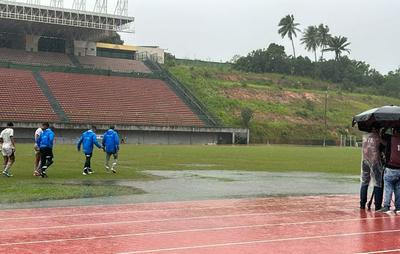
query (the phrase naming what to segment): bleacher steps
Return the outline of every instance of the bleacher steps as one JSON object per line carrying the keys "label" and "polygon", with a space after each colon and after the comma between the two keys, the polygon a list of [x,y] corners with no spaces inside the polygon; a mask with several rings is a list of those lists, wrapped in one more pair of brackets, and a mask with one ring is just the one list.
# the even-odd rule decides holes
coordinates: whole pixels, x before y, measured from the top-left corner
{"label": "bleacher steps", "polygon": [[43,78],[40,73],[40,72],[35,71],[34,70],[33,75],[36,81],[43,93],[45,95],[54,111],[56,113],[62,123],[69,123],[70,121],[67,115],[53,94],[47,83]]}

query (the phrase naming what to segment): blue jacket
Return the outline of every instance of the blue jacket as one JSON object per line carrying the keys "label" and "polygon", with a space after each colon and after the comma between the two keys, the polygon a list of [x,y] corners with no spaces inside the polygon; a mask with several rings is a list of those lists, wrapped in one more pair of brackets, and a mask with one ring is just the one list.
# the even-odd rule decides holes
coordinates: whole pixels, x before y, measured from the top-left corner
{"label": "blue jacket", "polygon": [[93,152],[94,145],[95,145],[99,148],[101,148],[101,145],[98,143],[96,134],[91,130],[88,130],[82,134],[79,140],[77,145],[77,149],[80,150],[82,143],[83,145],[83,152],[86,154],[92,154]]}
{"label": "blue jacket", "polygon": [[105,151],[108,153],[114,153],[118,152],[119,148],[119,137],[117,132],[111,129],[108,130],[108,131],[104,133],[102,144],[103,144],[103,147],[105,147]]}
{"label": "blue jacket", "polygon": [[39,137],[36,142],[37,146],[41,149],[46,148],[53,148],[53,144],[55,135],[53,131],[49,128],[45,130],[44,130]]}

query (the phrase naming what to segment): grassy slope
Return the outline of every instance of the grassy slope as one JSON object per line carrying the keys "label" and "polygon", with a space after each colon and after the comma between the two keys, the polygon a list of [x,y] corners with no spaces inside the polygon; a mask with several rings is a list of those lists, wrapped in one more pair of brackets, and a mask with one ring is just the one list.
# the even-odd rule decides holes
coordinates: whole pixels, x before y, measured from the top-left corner
{"label": "grassy slope", "polygon": [[96,171],[94,175],[88,176],[81,176],[81,170],[83,159],[82,154],[76,152],[74,146],[64,145],[58,145],[55,149],[55,163],[49,170],[49,179],[36,178],[32,176],[33,151],[31,145],[17,145],[17,161],[13,168],[14,178],[0,178],[0,203],[53,199],[58,199],[139,194],[143,191],[133,188],[115,185],[115,180],[121,179],[142,180],[154,179],[143,170],[181,170],[196,169],[229,170],[274,171],[284,172],[293,171],[316,172],[347,174],[357,175],[359,171],[360,150],[352,148],[327,148],[284,146],[150,146],[123,145],[120,156],[119,173],[115,175],[106,174],[103,170],[103,153],[96,150],[93,160],[93,167]]}
{"label": "grassy slope", "polygon": [[400,103],[400,99],[372,95],[343,92],[337,89],[335,85],[324,82],[301,77],[286,76],[278,74],[251,74],[231,70],[228,66],[189,65],[187,63],[168,68],[176,77],[207,105],[210,111],[216,115],[223,121],[223,125],[241,127],[240,113],[242,108],[249,107],[256,113],[251,125],[252,141],[262,143],[268,140],[303,139],[322,139],[324,130],[324,114],[325,92],[328,86],[328,106],[327,119],[330,139],[337,140],[340,135],[349,131],[354,134],[358,134],[351,126],[351,120],[354,115],[373,107]]}

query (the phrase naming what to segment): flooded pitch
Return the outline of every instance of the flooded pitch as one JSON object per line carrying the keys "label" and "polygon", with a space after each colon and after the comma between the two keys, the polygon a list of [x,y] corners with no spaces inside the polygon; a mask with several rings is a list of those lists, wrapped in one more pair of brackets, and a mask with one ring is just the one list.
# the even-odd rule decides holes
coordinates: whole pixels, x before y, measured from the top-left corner
{"label": "flooded pitch", "polygon": [[[260,172],[232,171],[198,170],[183,171],[145,171],[148,173],[157,176],[157,180],[145,181],[112,181],[110,188],[116,185],[133,187],[138,189],[143,190],[143,194],[125,196],[92,198],[51,201],[30,202],[17,204],[1,204],[0,208],[46,207],[103,204],[136,203],[193,200],[222,199],[277,196],[312,195],[339,194],[354,194],[358,193],[359,187],[359,177],[319,173],[289,172],[282,173]],[[86,180],[85,184],[89,184]]]}

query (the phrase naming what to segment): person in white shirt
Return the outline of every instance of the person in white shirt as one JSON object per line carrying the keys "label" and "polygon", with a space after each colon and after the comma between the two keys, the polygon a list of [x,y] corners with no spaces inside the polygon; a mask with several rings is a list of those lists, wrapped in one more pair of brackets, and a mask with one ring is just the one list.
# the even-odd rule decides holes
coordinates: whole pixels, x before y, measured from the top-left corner
{"label": "person in white shirt", "polygon": [[34,176],[41,176],[40,167],[41,169],[41,158],[40,149],[36,143],[41,134],[42,134],[43,130],[40,126],[35,132],[34,138],[35,140],[34,148],[35,154],[34,172]]}
{"label": "person in white shirt", "polygon": [[14,130],[11,128],[14,126],[12,122],[8,122],[6,130],[5,128],[0,134],[0,137],[1,149],[4,161],[3,165],[4,165],[3,171],[3,175],[7,177],[11,177],[12,176],[11,171],[10,172],[11,167],[15,161],[15,149],[14,134]]}

